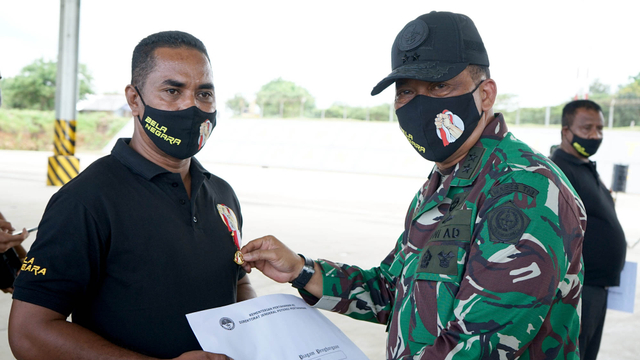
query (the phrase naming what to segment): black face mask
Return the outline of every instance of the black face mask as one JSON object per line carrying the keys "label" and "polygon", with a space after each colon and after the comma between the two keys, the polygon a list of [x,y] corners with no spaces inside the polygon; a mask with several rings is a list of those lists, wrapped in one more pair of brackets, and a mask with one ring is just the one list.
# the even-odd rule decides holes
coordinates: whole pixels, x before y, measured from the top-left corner
{"label": "black face mask", "polygon": [[145,107],[143,118],[137,117],[148,136],[159,149],[166,154],[178,159],[185,159],[193,156],[200,151],[206,142],[216,124],[216,111],[211,113],[202,111],[195,105],[186,109],[177,111],[167,111],[154,108],[145,103],[139,91],[136,86],[136,89]]}
{"label": "black face mask", "polygon": [[462,146],[476,127],[482,115],[478,113],[473,94],[478,88],[482,82],[476,88],[467,94],[445,98],[438,98],[421,95],[416,95],[412,100],[396,111],[401,129],[411,144],[419,154],[428,160],[436,162],[443,162]]}
{"label": "black face mask", "polygon": [[578,136],[570,130],[568,130],[572,133],[573,137],[571,143],[572,147],[580,154],[585,157],[589,157],[595,154],[601,145],[602,139],[586,139]]}

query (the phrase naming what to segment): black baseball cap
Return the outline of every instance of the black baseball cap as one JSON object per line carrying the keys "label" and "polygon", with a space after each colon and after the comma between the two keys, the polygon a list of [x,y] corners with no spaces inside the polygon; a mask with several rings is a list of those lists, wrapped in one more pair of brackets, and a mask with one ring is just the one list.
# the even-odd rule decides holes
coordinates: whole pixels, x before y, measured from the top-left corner
{"label": "black baseball cap", "polygon": [[445,81],[454,77],[460,73],[470,64],[489,67],[489,61],[487,53],[481,38],[472,20],[465,15],[447,12],[438,12],[434,11],[423,15],[408,23],[397,36],[392,47],[392,72],[373,88],[371,95],[376,95],[399,79],[411,79],[434,82]]}

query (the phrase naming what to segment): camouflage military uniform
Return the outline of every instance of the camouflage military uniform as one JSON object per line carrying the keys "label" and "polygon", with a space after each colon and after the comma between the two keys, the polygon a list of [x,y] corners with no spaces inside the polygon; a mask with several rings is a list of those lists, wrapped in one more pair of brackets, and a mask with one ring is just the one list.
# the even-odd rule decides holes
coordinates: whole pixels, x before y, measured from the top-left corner
{"label": "camouflage military uniform", "polygon": [[579,308],[582,279],[581,249],[586,217],[582,203],[567,180],[554,164],[509,133],[501,115],[497,114],[495,120],[488,124],[480,140],[448,176],[435,170],[411,204],[405,222],[405,230],[394,249],[378,267],[366,271],[357,267],[320,260],[324,281],[323,296],[320,300],[303,291],[303,297],[318,307],[346,314],[353,318],[388,324],[387,359],[578,359]]}

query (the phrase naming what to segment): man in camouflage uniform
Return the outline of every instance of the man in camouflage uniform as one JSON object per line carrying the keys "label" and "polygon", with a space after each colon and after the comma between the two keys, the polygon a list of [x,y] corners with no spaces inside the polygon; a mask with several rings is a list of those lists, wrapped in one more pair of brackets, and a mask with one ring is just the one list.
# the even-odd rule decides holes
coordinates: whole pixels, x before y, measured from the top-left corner
{"label": "man in camouflage uniform", "polygon": [[244,247],[246,271],[255,266],[274,280],[292,282],[308,303],[358,319],[383,323],[388,325],[387,359],[578,359],[579,312],[582,276],[581,253],[586,217],[582,203],[565,177],[552,162],[517,139],[508,130],[502,115],[492,113],[497,89],[489,75],[488,58],[481,39],[471,19],[459,14],[431,12],[409,23],[398,35],[392,49],[392,73],[374,88],[373,95],[396,82],[396,111],[402,131],[419,154],[436,164],[428,180],[414,198],[406,217],[405,228],[395,247],[379,266],[368,270],[325,260],[313,261],[297,255],[272,236],[256,239]]}

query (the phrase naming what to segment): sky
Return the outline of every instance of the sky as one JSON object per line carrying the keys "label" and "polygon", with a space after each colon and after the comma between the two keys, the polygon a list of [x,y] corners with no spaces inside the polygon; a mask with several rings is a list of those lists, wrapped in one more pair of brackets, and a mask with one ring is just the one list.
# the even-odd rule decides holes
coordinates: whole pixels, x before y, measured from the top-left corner
{"label": "sky", "polygon": [[[87,65],[92,76],[95,93],[122,92],[130,80],[131,55],[136,43],[150,34],[165,30],[179,30],[189,32],[203,41],[211,58],[219,107],[237,93],[252,101],[262,85],[280,77],[306,88],[315,98],[318,108],[326,108],[336,102],[357,106],[372,106],[393,102],[393,86],[373,98],[370,90],[391,71],[391,46],[396,36],[406,23],[433,10],[463,13],[473,20],[483,39],[489,55],[491,75],[497,84],[499,94],[514,94],[520,107],[552,106],[567,102],[596,79],[615,90],[640,72],[640,56],[638,15],[640,2],[624,0],[590,1],[539,0],[535,1],[413,1],[340,0],[306,1],[179,0],[81,0],[79,61]],[[37,59],[57,60],[60,2],[56,0],[0,0],[0,72],[4,78],[17,75],[22,67]]]}

